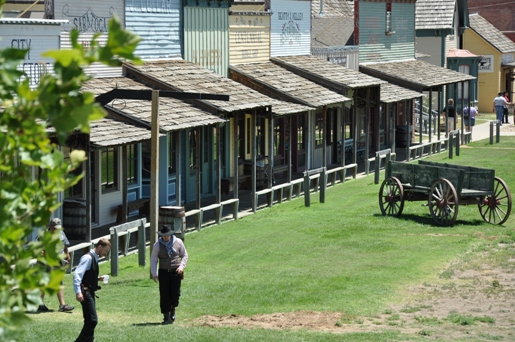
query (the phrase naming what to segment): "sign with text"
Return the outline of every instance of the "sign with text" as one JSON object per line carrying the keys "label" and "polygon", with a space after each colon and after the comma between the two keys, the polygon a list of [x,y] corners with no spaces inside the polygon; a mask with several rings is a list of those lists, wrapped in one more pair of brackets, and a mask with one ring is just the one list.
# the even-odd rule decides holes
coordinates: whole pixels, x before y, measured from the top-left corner
{"label": "sign with text", "polygon": [[482,59],[479,63],[478,68],[478,72],[481,73],[492,73],[494,70],[494,55],[484,55]]}
{"label": "sign with text", "polygon": [[265,62],[269,61],[270,51],[270,15],[229,15],[229,22],[230,64],[237,64],[255,62]]}

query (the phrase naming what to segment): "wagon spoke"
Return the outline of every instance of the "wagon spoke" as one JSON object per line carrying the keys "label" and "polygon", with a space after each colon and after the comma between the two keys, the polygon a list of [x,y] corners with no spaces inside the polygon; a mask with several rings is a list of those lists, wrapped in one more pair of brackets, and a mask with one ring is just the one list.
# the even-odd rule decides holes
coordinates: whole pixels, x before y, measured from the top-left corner
{"label": "wagon spoke", "polygon": [[438,224],[446,226],[452,225],[456,219],[458,211],[458,197],[453,185],[447,180],[442,178],[433,183],[429,195],[429,204],[431,216],[432,216],[434,221]]}
{"label": "wagon spoke", "polygon": [[486,222],[494,224],[503,224],[508,218],[511,212],[512,201],[510,192],[506,184],[502,179],[495,177],[494,181],[495,183],[493,194],[486,196],[478,205],[481,215]]}
{"label": "wagon spoke", "polygon": [[398,179],[394,177],[384,179],[379,192],[379,203],[381,211],[383,215],[396,216],[400,216],[402,212],[404,203],[403,190],[402,185]]}

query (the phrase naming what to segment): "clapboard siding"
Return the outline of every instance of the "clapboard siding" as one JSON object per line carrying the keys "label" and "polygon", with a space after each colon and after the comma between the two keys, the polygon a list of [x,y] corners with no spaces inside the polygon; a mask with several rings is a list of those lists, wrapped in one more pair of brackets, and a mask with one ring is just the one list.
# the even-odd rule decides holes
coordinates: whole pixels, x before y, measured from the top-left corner
{"label": "clapboard siding", "polygon": [[[122,77],[122,67],[109,67],[103,64],[99,63],[93,63],[88,67],[84,69],[86,74],[97,78],[116,77]],[[61,49],[71,49],[71,42],[69,32],[61,32]],[[81,33],[79,36],[79,42],[86,46],[93,37],[94,33]],[[101,34],[97,39],[101,46],[105,45],[107,41],[107,34]]]}
{"label": "clapboard siding", "polygon": [[41,77],[44,73],[53,72],[52,59],[41,55],[48,50],[59,50],[59,37],[60,25],[41,25],[19,24],[2,24],[0,27],[1,34],[0,45],[0,49],[10,48],[29,49],[23,62],[18,67],[18,69],[24,71],[29,78],[29,83],[32,88],[36,87],[39,83]]}
{"label": "clapboard siding", "polygon": [[[71,45],[69,33],[73,28],[78,29],[80,33],[79,38],[80,43],[87,46],[94,34],[100,33],[98,40],[101,45],[104,45],[107,41],[108,21],[116,15],[120,20],[122,27],[125,27],[125,10],[123,4],[123,0],[92,0],[84,1],[62,0],[54,0],[54,11],[55,19],[62,19],[69,20],[69,23],[63,24],[61,34],[61,49],[70,49]],[[115,77],[123,75],[120,67],[110,67],[97,63],[85,69],[86,73],[95,77]]]}
{"label": "clapboard siding", "polygon": [[272,57],[283,56],[310,55],[311,37],[310,33],[311,25],[311,1],[287,0],[274,0],[271,4],[272,17],[271,18],[271,44],[270,53]]}
{"label": "clapboard siding", "polygon": [[270,55],[270,15],[247,15],[239,14],[229,16],[229,49],[230,57],[229,64],[233,65],[250,63],[255,62],[265,62],[269,61]]}
{"label": "clapboard siding", "polygon": [[162,0],[126,0],[126,27],[133,32],[142,38],[142,40],[136,49],[135,53],[142,59],[155,59],[178,58],[182,56],[181,50],[182,30],[182,8],[180,0],[160,1]]}
{"label": "clapboard siding", "polygon": [[62,25],[64,31],[68,32],[75,28],[81,32],[107,32],[108,22],[116,14],[125,28],[125,16],[123,4],[123,0],[89,0],[85,1],[63,0],[54,0],[54,11],[55,19],[64,19],[70,22]]}
{"label": "clapboard siding", "polygon": [[415,27],[415,3],[392,3],[392,28],[393,34],[389,35],[386,34],[386,2],[359,2],[359,29],[360,63],[396,61],[410,59],[414,59]]}

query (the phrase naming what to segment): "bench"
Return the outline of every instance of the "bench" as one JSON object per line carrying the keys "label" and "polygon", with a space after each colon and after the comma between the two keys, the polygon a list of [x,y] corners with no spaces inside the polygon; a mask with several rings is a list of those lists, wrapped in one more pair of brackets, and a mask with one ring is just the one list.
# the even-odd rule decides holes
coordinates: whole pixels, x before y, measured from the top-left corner
{"label": "bench", "polygon": [[185,217],[188,217],[193,216],[196,229],[197,230],[199,231],[201,228],[203,218],[203,214],[202,209],[194,209],[185,212]]}
{"label": "bench", "polygon": [[427,148],[427,154],[430,155],[441,152],[442,144],[446,144],[448,140],[446,137],[445,139],[433,141],[411,146],[409,148],[409,152],[408,161],[411,159],[421,158],[423,156],[425,148]]}
{"label": "bench", "polygon": [[[224,194],[228,195],[231,190],[231,185],[235,184],[234,183],[234,177],[229,177],[227,178],[222,178],[221,181],[221,193]],[[250,184],[248,184],[251,177],[251,175],[239,175],[238,178],[238,185],[242,185],[243,183],[247,183],[247,186],[242,186],[242,188],[250,188]]]}
{"label": "bench", "polygon": [[340,174],[340,182],[343,182],[344,180],[344,173],[346,168],[345,166],[341,166],[336,168],[328,169],[326,172],[327,178],[328,176],[328,183],[332,183],[331,184],[333,187],[336,183],[336,175],[339,174]]}
{"label": "bench", "polygon": [[231,205],[232,207],[232,211],[234,220],[237,220],[238,218],[239,203],[239,199],[238,198],[235,198],[227,200],[221,202],[220,204],[221,206],[221,210],[223,213],[223,209],[225,205]]}
{"label": "bench", "polygon": [[263,195],[266,194],[267,196],[267,203],[268,207],[272,207],[273,201],[273,188],[266,188],[255,192],[255,194],[251,194],[251,198],[253,205],[253,212],[256,212],[257,208],[258,200],[259,195]]}
{"label": "bench", "polygon": [[216,224],[220,224],[221,220],[222,212],[222,207],[220,203],[215,203],[201,208],[202,213],[201,217],[200,224],[198,227],[200,231],[200,229],[203,223],[204,213],[205,212],[211,210],[215,211],[214,212],[215,220]]}
{"label": "bench", "polygon": [[293,180],[289,183],[291,187],[287,187],[286,190],[287,193],[286,196],[288,200],[291,200],[294,193],[296,197],[300,197],[300,194],[302,190],[302,187],[304,183],[304,179],[303,178],[299,178],[294,180]]}
{"label": "bench", "polygon": [[291,184],[289,183],[283,183],[273,186],[272,189],[275,194],[275,198],[277,199],[278,203],[282,203],[283,197],[285,197],[283,191],[283,189],[286,189],[291,188]]}
{"label": "bench", "polygon": [[[142,216],[148,216],[150,212],[150,199],[148,198],[141,198],[143,199],[138,199],[127,203],[127,215],[131,212],[137,209],[139,209],[139,215]],[[123,208],[123,204],[119,204],[117,208],[117,216],[116,223],[120,223],[124,222],[128,219],[127,218],[123,218],[122,210]]]}

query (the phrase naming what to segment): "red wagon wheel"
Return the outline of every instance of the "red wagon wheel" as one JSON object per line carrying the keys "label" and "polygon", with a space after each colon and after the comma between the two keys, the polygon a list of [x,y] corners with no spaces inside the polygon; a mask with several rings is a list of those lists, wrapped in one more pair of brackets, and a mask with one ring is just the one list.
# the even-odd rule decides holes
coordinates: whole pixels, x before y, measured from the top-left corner
{"label": "red wagon wheel", "polygon": [[379,203],[382,214],[386,215],[399,217],[403,211],[404,203],[404,192],[403,187],[401,183],[396,177],[391,177],[384,180],[380,188],[379,195]]}
{"label": "red wagon wheel", "polygon": [[482,202],[478,204],[479,210],[481,215],[486,222],[494,224],[503,224],[507,220],[511,213],[512,201],[510,192],[507,185],[501,178],[495,177],[494,193],[492,195],[486,196]]}
{"label": "red wagon wheel", "polygon": [[458,197],[455,189],[451,182],[444,178],[441,178],[433,183],[429,195],[429,204],[431,216],[436,223],[443,226],[449,226],[455,223],[457,217],[459,204],[458,203]]}

